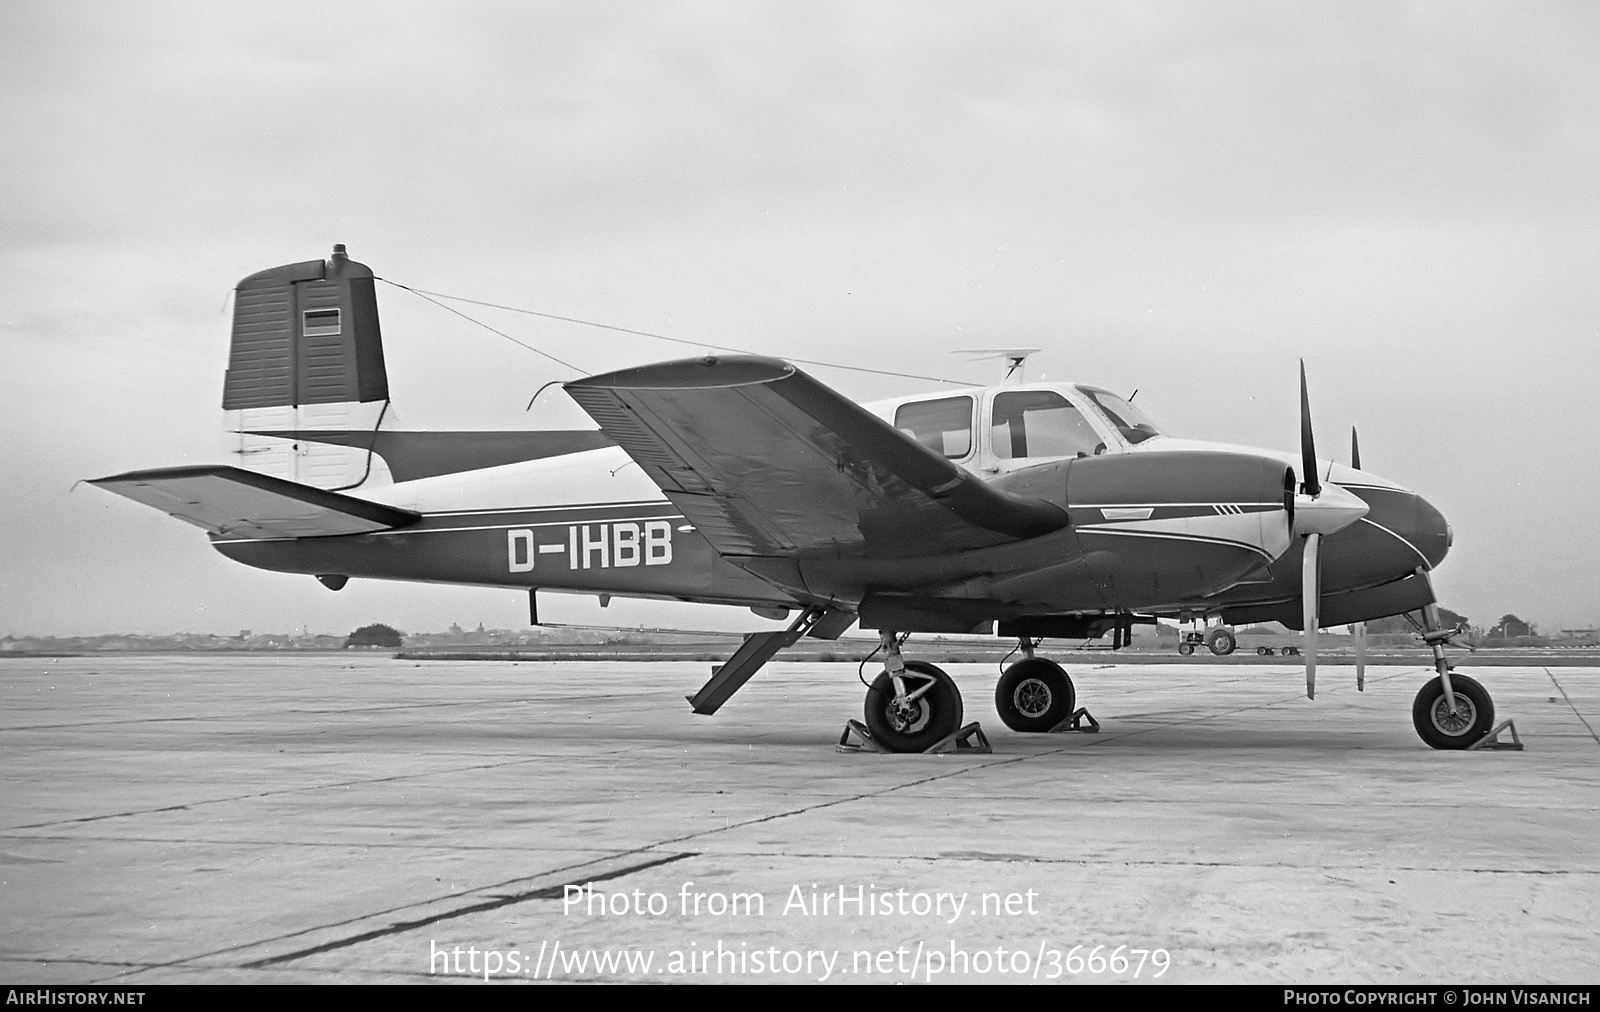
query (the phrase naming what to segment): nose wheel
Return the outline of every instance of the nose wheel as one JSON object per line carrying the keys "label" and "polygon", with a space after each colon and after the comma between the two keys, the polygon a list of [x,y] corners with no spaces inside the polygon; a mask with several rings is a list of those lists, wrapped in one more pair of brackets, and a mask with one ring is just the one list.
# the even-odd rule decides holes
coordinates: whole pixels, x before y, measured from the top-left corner
{"label": "nose wheel", "polygon": [[1481,684],[1468,676],[1452,673],[1450,679],[1455,705],[1447,698],[1441,677],[1432,678],[1418,693],[1413,703],[1413,722],[1418,735],[1432,748],[1444,750],[1465,750],[1485,737],[1494,725],[1494,707],[1491,697]]}

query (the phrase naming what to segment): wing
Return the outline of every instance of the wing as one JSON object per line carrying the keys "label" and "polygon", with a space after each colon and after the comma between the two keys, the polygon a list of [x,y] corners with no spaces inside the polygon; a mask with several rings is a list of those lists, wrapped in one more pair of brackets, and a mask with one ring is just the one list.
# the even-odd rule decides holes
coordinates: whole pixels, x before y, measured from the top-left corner
{"label": "wing", "polygon": [[415,513],[229,466],[191,466],[133,472],[89,481],[102,488],[157,509],[215,534],[249,538],[292,538],[358,534],[404,526],[420,518]]}
{"label": "wing", "polygon": [[661,488],[721,553],[734,556],[905,558],[985,547],[1041,535],[1067,525],[1066,513],[1051,503],[999,491],[785,362],[751,356],[728,356],[676,361],[566,383],[565,389]]}

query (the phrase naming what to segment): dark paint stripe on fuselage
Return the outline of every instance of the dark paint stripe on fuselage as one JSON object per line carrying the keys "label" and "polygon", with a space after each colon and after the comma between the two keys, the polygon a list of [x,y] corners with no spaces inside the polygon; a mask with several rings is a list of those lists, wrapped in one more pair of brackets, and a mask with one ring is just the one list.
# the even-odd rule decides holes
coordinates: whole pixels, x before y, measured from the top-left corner
{"label": "dark paint stripe on fuselage", "polygon": [[[741,604],[796,604],[799,594],[783,591],[720,557],[669,500],[429,512],[409,527],[352,536],[297,539],[212,538],[217,551],[245,564],[277,571],[559,590]],[[1218,568],[1217,549],[1243,552],[1260,561],[1272,561],[1270,582],[1242,584],[1220,592],[1191,588],[1185,606],[1279,601],[1296,593],[1300,554],[1292,549],[1273,561],[1257,544],[1195,532],[1132,530],[1104,520],[1104,510],[1150,510],[1149,520],[1191,519],[1281,510],[1281,503],[1257,502],[1126,503],[1070,507],[1076,535],[1101,544],[1082,546],[1103,560],[1095,568],[1104,574],[1108,540],[1129,546],[1119,554],[1137,571],[1167,569],[1175,555],[1206,557],[1205,570]],[[1404,543],[1412,560],[1427,558],[1401,534],[1376,521],[1335,534],[1325,547],[1324,592],[1379,584],[1399,577],[1392,545]],[[1112,582],[1115,607],[1132,610],[1173,605],[1170,589],[1126,573]],[[1388,488],[1360,488],[1370,502],[1382,502],[1390,513],[1416,496]],[[1063,586],[1058,601],[1039,601],[1048,611],[1098,607],[1083,595]]]}
{"label": "dark paint stripe on fuselage", "polygon": [[273,571],[386,579],[561,590],[753,605],[794,605],[794,598],[722,559],[669,501],[429,514],[406,528],[345,537],[289,539],[212,539],[216,550],[241,563]]}

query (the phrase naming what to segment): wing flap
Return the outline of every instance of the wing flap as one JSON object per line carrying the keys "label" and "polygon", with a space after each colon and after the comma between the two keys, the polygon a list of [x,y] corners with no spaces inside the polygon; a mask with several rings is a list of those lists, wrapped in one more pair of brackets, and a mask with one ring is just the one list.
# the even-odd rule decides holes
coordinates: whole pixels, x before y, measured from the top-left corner
{"label": "wing flap", "polygon": [[93,480],[89,483],[171,515],[215,535],[243,538],[298,538],[360,534],[406,526],[421,517],[415,513],[229,466],[205,465],[132,472]]}
{"label": "wing flap", "polygon": [[727,356],[677,361],[573,381],[565,388],[724,555],[905,557],[981,548],[1041,535],[1065,526],[1067,514],[1054,504],[997,490],[785,362],[751,356]]}

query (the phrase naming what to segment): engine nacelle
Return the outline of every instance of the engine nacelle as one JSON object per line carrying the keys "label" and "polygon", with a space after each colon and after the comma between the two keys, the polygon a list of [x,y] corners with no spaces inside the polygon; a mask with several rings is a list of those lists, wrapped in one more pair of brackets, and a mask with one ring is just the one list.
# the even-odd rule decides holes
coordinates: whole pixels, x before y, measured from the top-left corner
{"label": "engine nacelle", "polygon": [[[1293,471],[1274,458],[1234,452],[1150,452],[1069,459],[1020,470],[996,480],[995,486],[1011,493],[1039,498],[1066,507],[1081,557],[1065,564],[1086,573],[1098,589],[1104,609],[1141,610],[1207,596],[1260,576],[1292,544]],[[1008,579],[995,588],[1005,599],[1049,604],[1055,579],[1048,568]]]}

